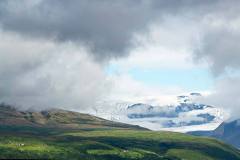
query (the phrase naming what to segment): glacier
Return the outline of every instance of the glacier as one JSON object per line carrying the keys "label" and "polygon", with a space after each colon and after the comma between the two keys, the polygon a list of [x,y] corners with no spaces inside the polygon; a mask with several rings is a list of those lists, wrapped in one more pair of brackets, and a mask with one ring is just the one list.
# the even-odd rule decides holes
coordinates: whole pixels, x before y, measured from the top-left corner
{"label": "glacier", "polygon": [[177,103],[170,105],[153,105],[145,103],[139,103],[119,101],[120,102],[112,101],[102,101],[97,105],[92,108],[94,108],[90,113],[100,117],[114,121],[137,125],[156,131],[163,130],[181,132],[187,132],[199,130],[203,131],[206,130],[213,130],[221,124],[229,115],[223,110],[217,107],[205,104],[197,103],[193,101],[194,97],[202,95],[199,93],[191,93],[188,95],[182,95],[177,97]]}

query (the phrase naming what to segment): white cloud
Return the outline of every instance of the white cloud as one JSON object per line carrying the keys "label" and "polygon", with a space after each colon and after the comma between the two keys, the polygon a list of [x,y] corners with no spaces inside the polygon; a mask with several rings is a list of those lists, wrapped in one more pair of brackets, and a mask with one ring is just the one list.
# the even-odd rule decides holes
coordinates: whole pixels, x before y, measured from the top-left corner
{"label": "white cloud", "polygon": [[193,34],[196,30],[195,25],[186,27],[190,30],[182,31],[182,27],[185,26],[186,21],[181,21],[173,17],[171,17],[159,25],[152,26],[149,34],[135,35],[135,38],[138,39],[139,43],[145,45],[140,45],[131,51],[130,55],[123,59],[114,59],[110,61],[110,70],[112,69],[110,78],[112,82],[112,88],[110,96],[108,96],[108,99],[115,99],[116,101],[123,100],[137,103],[138,102],[150,103],[163,104],[161,105],[167,104],[176,103],[176,96],[187,93],[190,91],[171,83],[171,87],[165,86],[159,82],[157,86],[147,84],[143,81],[139,81],[138,79],[134,79],[129,71],[136,69],[142,72],[142,76],[144,76],[144,71],[152,70],[167,70],[169,69],[179,71],[190,70],[195,68],[199,68],[206,69],[209,65],[206,63],[195,63],[192,58],[192,53],[191,42],[194,37]]}
{"label": "white cloud", "polygon": [[129,56],[123,59],[113,59],[110,64],[115,65],[122,69],[120,70],[126,71],[132,68],[147,69],[178,69],[185,70],[183,69],[203,68],[207,68],[208,66],[205,60],[200,63],[196,63],[193,59],[192,55],[193,47],[194,43],[198,41],[199,39],[201,29],[201,25],[197,25],[195,21],[183,18],[180,19],[174,16],[169,16],[165,17],[164,21],[160,23],[151,26],[149,32],[146,34],[139,34],[135,35],[135,40],[136,38],[139,44],[140,45],[136,45],[136,48],[132,49]]}
{"label": "white cloud", "polygon": [[199,99],[198,100],[198,101],[209,104],[210,105],[216,106],[225,110],[227,114],[228,113],[229,113],[228,118],[231,118],[228,120],[231,120],[239,118],[240,114],[240,101],[239,97],[240,93],[240,78],[238,77],[224,77],[226,78],[222,78],[218,79],[214,87],[213,91],[209,94]]}
{"label": "white cloud", "polygon": [[111,93],[107,96],[107,100],[110,101],[120,102],[122,101],[134,103],[139,103],[158,104],[165,105],[178,103],[177,102],[176,96],[180,94],[184,93],[184,90],[178,87],[153,86],[149,86],[143,83],[133,79],[130,75],[124,74],[118,74],[120,75],[116,75],[109,77],[109,81],[113,82],[112,83],[111,91],[108,93]]}
{"label": "white cloud", "polygon": [[101,66],[93,61],[88,55],[84,48],[76,46],[71,43],[57,44],[52,41],[48,41],[24,39],[13,34],[0,32],[0,42],[1,40],[0,49],[0,101],[3,102],[16,105],[22,108],[27,108],[42,109],[51,107],[66,108],[71,109],[75,108],[80,110],[88,107],[94,105],[97,100],[106,92],[107,92],[108,86],[105,75]]}

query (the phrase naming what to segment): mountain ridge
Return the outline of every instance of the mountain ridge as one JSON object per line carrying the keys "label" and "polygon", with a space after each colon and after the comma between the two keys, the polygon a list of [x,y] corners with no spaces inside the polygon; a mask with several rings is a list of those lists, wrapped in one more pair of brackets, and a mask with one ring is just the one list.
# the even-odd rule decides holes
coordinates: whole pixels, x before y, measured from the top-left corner
{"label": "mountain ridge", "polygon": [[224,122],[219,125],[215,130],[211,131],[199,131],[189,132],[187,133],[193,135],[198,136],[204,136],[216,138],[225,142],[226,143],[230,144],[238,148],[240,148],[240,119],[238,119],[228,122]]}
{"label": "mountain ridge", "polygon": [[148,130],[146,128],[140,127],[136,125],[131,125],[118,122],[115,122],[107,120],[88,114],[86,114],[70,111],[59,109],[52,109],[40,111],[21,111],[11,106],[2,104],[0,106],[0,125],[10,125],[21,126],[38,127],[66,129],[73,129],[102,128],[104,124],[104,126],[115,128],[136,129]]}

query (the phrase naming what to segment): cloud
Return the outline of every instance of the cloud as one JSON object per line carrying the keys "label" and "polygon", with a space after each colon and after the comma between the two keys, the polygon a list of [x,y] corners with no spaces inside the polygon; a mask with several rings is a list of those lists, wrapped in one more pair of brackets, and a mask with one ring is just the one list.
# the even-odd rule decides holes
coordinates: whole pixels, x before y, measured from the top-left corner
{"label": "cloud", "polygon": [[72,41],[87,46],[98,60],[104,60],[112,58],[120,57],[128,55],[128,50],[139,44],[138,43],[135,38],[136,34],[147,34],[149,30],[149,26],[154,23],[161,23],[170,16],[175,16],[180,18],[185,17],[196,20],[196,22],[206,16],[206,15],[221,11],[226,6],[233,4],[234,0],[226,2],[219,0],[215,1],[207,0],[200,1],[188,0],[152,0],[148,1],[126,0],[117,1],[107,0],[102,1],[94,0],[90,1],[86,0],[72,0],[68,1],[62,0],[37,0],[31,1],[25,0],[21,1],[15,0],[10,1],[2,0],[0,3],[0,24],[4,30],[11,31],[22,34],[22,35],[36,38],[43,37],[41,38],[53,39],[62,42]]}
{"label": "cloud", "polygon": [[71,43],[62,44],[60,45],[50,41],[35,41],[24,39],[13,34],[7,34],[0,32],[0,39],[1,42],[0,47],[0,101],[6,103],[18,106],[20,108],[24,109],[31,108],[41,110],[39,109],[54,108],[64,108],[81,110],[94,105],[98,98],[107,91],[108,86],[105,75],[100,65],[96,63],[89,57],[84,49]]}
{"label": "cloud", "polygon": [[[199,49],[198,47],[195,51],[196,59],[203,59],[207,60],[210,64],[211,69],[214,75],[218,76],[225,73],[229,70],[233,69],[234,70],[239,70],[240,68],[240,47],[238,43],[240,40],[240,31],[232,28],[231,26],[225,27],[227,26],[217,26],[219,27],[215,27],[208,29],[208,31],[204,33],[200,42]],[[240,16],[237,23],[240,28]],[[228,21],[224,21],[225,25],[226,24],[230,23]]]}
{"label": "cloud", "polygon": [[150,21],[154,15],[150,14],[148,10],[149,5],[142,1],[110,1],[106,0],[102,1],[74,0],[69,1],[61,0],[42,0],[34,3],[27,1],[4,1],[0,3],[0,22],[5,30],[17,32],[25,36],[50,38],[62,42],[73,41],[89,47],[94,55],[99,59],[108,59],[114,57],[119,57],[127,54],[127,50],[135,44],[131,41],[135,33],[146,29]]}
{"label": "cloud", "polygon": [[[104,74],[102,61],[106,62],[113,58],[125,57],[135,48],[140,48],[142,41],[137,38],[143,36],[151,36],[152,26],[158,27],[164,25],[163,30],[160,34],[153,34],[158,36],[158,41],[164,46],[173,48],[181,46],[188,42],[193,49],[196,59],[207,60],[209,63],[214,75],[220,75],[225,73],[229,69],[239,70],[239,48],[238,43],[240,39],[239,28],[239,11],[240,1],[236,0],[231,0],[227,1],[221,0],[204,0],[200,1],[190,0],[152,0],[148,1],[126,0],[117,1],[111,0],[104,0],[100,1],[96,0],[72,0],[68,1],[64,0],[35,0],[31,1],[25,0],[21,1],[15,0],[10,1],[6,0],[0,2],[0,28],[2,29],[0,39],[0,97],[1,101],[12,103],[23,106],[77,106],[81,107],[90,106],[108,89],[108,83]],[[144,66],[153,64],[144,64],[144,59],[149,55],[144,55],[142,59],[140,58],[132,60],[137,65]],[[154,65],[158,65],[159,56],[151,61]],[[169,54],[168,51],[167,56],[173,56],[178,53]],[[226,86],[230,89],[234,89],[234,87]],[[92,55],[96,61],[91,60]],[[216,93],[222,90],[216,89]],[[186,61],[182,59],[182,64]],[[174,35],[176,32],[181,34]],[[197,39],[199,43],[194,41]],[[187,65],[182,67],[190,67]]]}
{"label": "cloud", "polygon": [[[191,53],[192,49],[191,42],[196,40],[194,35],[197,29],[195,23],[184,18],[179,19],[179,18],[171,16],[169,19],[165,19],[159,26],[159,24],[151,25],[148,35],[149,36],[141,35],[138,36],[139,41],[141,41],[141,45],[137,46],[131,50],[129,56],[126,58],[114,59],[109,62],[113,65],[118,67],[122,70],[129,70],[135,68],[140,68],[141,70],[150,69],[180,69],[182,70],[187,69],[191,69],[195,67],[200,67],[202,68],[207,67],[207,64],[202,63],[197,65],[192,59],[192,55]],[[186,23],[192,24],[187,26],[186,27]]]}
{"label": "cloud", "polygon": [[195,52],[193,52],[195,60],[200,61],[204,61],[208,63],[211,71],[214,76],[215,83],[212,89],[211,94],[205,96],[205,98],[201,100],[202,102],[223,108],[230,113],[230,120],[239,118],[240,103],[238,95],[240,94],[239,89],[240,91],[240,80],[239,76],[240,66],[240,48],[238,43],[240,40],[240,33],[239,29],[240,25],[240,18],[239,14],[237,14],[240,8],[239,1],[229,1],[229,3],[224,3],[227,1],[219,1],[218,6],[214,11],[206,15],[199,23],[200,28],[199,41],[193,47]]}
{"label": "cloud", "polygon": [[152,86],[146,85],[146,84],[132,78],[130,74],[124,73],[120,73],[122,74],[113,75],[108,77],[111,82],[111,89],[109,90],[106,101],[118,102],[139,103],[143,103],[155,105],[163,105],[176,104],[177,102],[177,96],[184,93],[184,91],[182,88],[174,86],[167,87],[165,86]]}
{"label": "cloud", "polygon": [[208,95],[206,95],[198,100],[198,101],[203,102],[207,104],[219,107],[225,110],[227,114],[228,112],[229,114],[229,120],[231,120],[238,119],[240,115],[239,116],[240,110],[240,102],[239,98],[240,92],[240,78],[238,77],[230,77],[232,78],[226,77],[228,78],[225,78],[217,80],[215,87],[214,85],[214,90]]}

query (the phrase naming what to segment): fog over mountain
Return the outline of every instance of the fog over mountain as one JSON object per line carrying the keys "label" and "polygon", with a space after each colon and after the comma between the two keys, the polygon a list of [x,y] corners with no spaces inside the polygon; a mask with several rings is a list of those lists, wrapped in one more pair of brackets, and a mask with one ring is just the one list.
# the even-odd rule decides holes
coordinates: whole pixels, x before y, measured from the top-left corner
{"label": "fog over mountain", "polygon": [[[106,69],[112,61],[121,59],[125,61],[137,47],[147,47],[147,43],[158,41],[163,48],[171,50],[176,55],[183,56],[182,52],[177,48],[183,46],[189,59],[187,62],[195,65],[204,64],[210,73],[213,84],[208,90],[209,94],[199,100],[207,104],[219,107],[230,111],[233,119],[239,117],[240,102],[238,97],[240,90],[239,70],[240,66],[239,42],[240,38],[240,18],[239,13],[240,5],[238,0],[218,0],[214,1],[208,0],[197,1],[191,0],[153,0],[147,1],[126,0],[118,1],[106,0],[102,1],[72,0],[68,1],[60,0],[35,0],[31,1],[25,0],[21,1],[15,0],[1,0],[0,6],[0,102],[15,105],[23,109],[29,108],[44,109],[53,107],[74,109],[79,111],[96,106],[96,102],[104,100],[116,93],[116,89],[119,85],[116,76],[114,79],[106,73]],[[174,91],[185,92],[186,89],[174,86]],[[178,65],[170,59],[167,63],[173,66]],[[165,50],[161,50],[160,56],[168,54]],[[131,88],[135,91],[142,91],[135,86]],[[144,60],[151,60],[150,56],[145,55]],[[158,90],[161,95],[166,93],[162,90]],[[155,28],[160,34],[153,34]],[[128,98],[128,85],[125,92]],[[180,32],[187,36],[178,36]],[[143,50],[136,50],[140,55]],[[140,94],[134,92],[132,95],[136,96]],[[161,30],[167,31],[163,35]],[[158,50],[153,53],[158,54]]]}

